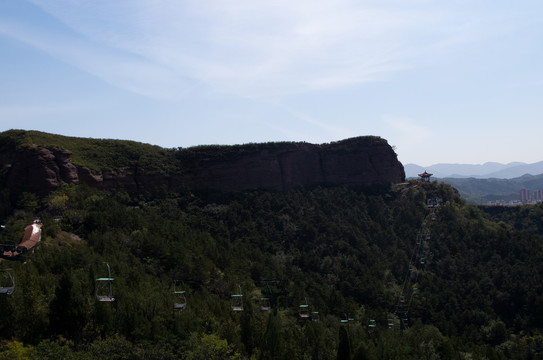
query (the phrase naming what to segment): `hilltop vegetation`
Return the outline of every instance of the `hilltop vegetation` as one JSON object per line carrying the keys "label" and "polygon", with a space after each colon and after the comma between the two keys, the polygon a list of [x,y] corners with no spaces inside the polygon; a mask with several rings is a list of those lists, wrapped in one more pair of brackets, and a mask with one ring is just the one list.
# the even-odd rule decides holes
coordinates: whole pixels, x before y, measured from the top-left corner
{"label": "hilltop vegetation", "polygon": [[277,191],[290,189],[296,186],[341,185],[367,186],[375,184],[403,182],[405,174],[394,150],[385,139],[373,136],[362,136],[326,144],[311,144],[303,142],[283,142],[226,146],[222,145],[197,146],[189,148],[167,149],[130,141],[74,138],[31,131],[11,130],[0,134],[0,186],[8,187],[14,191],[46,194],[58,188],[61,183],[86,184],[94,188],[124,191],[162,197],[167,193],[178,193],[190,189],[194,191],[216,191],[231,192],[261,190]]}
{"label": "hilltop vegetation", "polygon": [[[68,150],[72,153],[71,158],[73,164],[86,167],[95,172],[102,172],[127,167],[137,167],[144,171],[150,167],[162,169],[162,173],[171,175],[182,170],[180,166],[191,163],[195,159],[211,162],[215,161],[234,160],[244,155],[257,152],[262,149],[271,149],[284,146],[296,147],[297,143],[293,142],[282,142],[254,143],[239,145],[203,145],[186,148],[165,149],[161,147],[128,140],[100,139],[75,137],[71,137],[36,131],[18,130],[8,130],[0,134],[0,152],[9,151],[13,149],[42,147]],[[379,143],[383,139],[373,136],[356,138],[357,143],[363,141],[368,144],[375,142]],[[354,139],[349,139],[342,142],[354,141]]]}
{"label": "hilltop vegetation", "polygon": [[165,149],[160,147],[127,140],[95,139],[89,138],[69,137],[36,131],[16,130],[10,130],[0,133],[0,152],[17,148],[27,148],[40,147],[51,148],[55,147],[64,150],[69,150],[72,154],[71,159],[74,164],[86,167],[93,171],[98,172],[138,165],[143,161],[145,165],[154,164],[155,168],[159,167],[173,171],[173,150]]}
{"label": "hilltop vegetation", "polygon": [[[38,213],[43,221],[43,242],[25,263],[1,263],[0,268],[10,267],[16,279],[16,290],[11,296],[0,296],[2,352],[0,358],[34,358],[171,359],[244,358],[267,359],[330,359],[427,358],[520,359],[541,357],[543,313],[543,248],[541,234],[491,220],[478,208],[465,203],[448,185],[434,183],[418,184],[413,182],[397,187],[350,188],[340,187],[298,188],[283,192],[171,194],[161,198],[147,198],[140,194],[102,192],[83,186],[65,185],[43,199],[28,193],[15,194],[2,189],[3,211],[8,217],[2,241],[19,239],[24,226]],[[425,267],[420,269],[417,293],[409,309],[409,327],[388,329],[387,319],[391,317],[406,276],[422,223],[429,215],[426,198],[443,198],[443,204],[435,210],[435,220],[428,222],[429,237]],[[265,289],[261,280],[281,280],[277,317],[273,311],[261,311],[259,305]],[[113,303],[98,302],[95,296],[96,278],[107,276],[106,261],[111,266],[115,299]],[[186,292],[187,309],[174,311],[173,280]],[[301,303],[320,313],[318,322],[302,319],[297,315]],[[232,312],[231,297],[242,288],[245,311]],[[367,327],[375,319],[376,329]]]}

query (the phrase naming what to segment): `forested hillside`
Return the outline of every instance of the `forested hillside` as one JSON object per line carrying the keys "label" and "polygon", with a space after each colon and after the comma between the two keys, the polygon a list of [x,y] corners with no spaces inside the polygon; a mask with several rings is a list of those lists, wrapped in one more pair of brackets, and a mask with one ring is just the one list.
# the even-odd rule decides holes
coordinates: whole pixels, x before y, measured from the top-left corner
{"label": "forested hillside", "polygon": [[[31,193],[16,194],[3,189],[1,211],[6,220],[1,242],[19,242],[24,227],[40,215],[43,232],[41,245],[22,262],[3,260],[0,267],[14,276],[16,289],[12,295],[0,295],[0,359],[24,358],[37,359],[367,359],[533,359],[543,357],[543,250],[541,233],[526,231],[505,221],[495,222],[479,209],[464,202],[447,184],[411,182],[399,185],[364,188],[332,187],[297,188],[282,192],[210,193],[171,193],[161,198],[119,192],[111,193],[77,185],[64,185],[43,199]],[[108,278],[106,262],[111,268],[114,302],[100,302],[96,297],[97,278]],[[428,208],[427,199],[443,199],[437,208]],[[185,309],[174,309],[174,303],[182,304]],[[233,311],[233,307],[242,305],[244,311]]]}

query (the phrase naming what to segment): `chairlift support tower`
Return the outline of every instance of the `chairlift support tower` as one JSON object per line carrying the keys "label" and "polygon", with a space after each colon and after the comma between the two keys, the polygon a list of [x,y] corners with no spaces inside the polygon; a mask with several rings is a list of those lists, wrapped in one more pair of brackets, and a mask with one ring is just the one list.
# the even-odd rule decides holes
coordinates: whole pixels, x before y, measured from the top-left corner
{"label": "chairlift support tower", "polygon": [[288,294],[288,292],[285,287],[287,281],[283,280],[261,280],[259,283],[260,286],[264,285],[264,289],[262,291],[263,295],[267,298],[270,306],[272,310],[273,308],[274,316],[277,316],[278,312],[278,299],[280,296],[284,296]]}

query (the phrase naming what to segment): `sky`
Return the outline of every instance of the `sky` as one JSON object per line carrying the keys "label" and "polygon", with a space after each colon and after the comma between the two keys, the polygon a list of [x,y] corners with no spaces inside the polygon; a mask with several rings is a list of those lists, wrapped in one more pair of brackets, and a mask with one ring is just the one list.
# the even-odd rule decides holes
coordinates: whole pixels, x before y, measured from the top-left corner
{"label": "sky", "polygon": [[11,129],[37,130],[67,136],[132,140],[172,148],[214,144],[238,144],[277,141],[301,141],[319,144],[365,135],[381,136],[394,147],[400,161],[425,166],[438,163],[533,162],[543,161],[543,1],[537,0],[288,0],[257,1],[241,0],[0,0],[0,131]]}

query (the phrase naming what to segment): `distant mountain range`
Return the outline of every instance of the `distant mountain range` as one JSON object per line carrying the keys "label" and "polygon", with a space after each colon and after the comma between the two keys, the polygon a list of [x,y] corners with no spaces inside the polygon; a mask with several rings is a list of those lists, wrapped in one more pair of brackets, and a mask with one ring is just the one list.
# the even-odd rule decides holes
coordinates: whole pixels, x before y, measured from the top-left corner
{"label": "distant mountain range", "polygon": [[444,163],[431,165],[426,167],[414,164],[405,164],[404,168],[407,178],[416,178],[421,173],[425,171],[432,173],[434,178],[470,178],[487,179],[491,178],[504,179],[511,179],[520,177],[527,174],[534,175],[543,174],[543,161],[530,164],[519,162],[512,162],[507,164],[503,164],[495,162],[488,162],[481,165],[465,164],[448,164]]}
{"label": "distant mountain range", "polygon": [[527,174],[513,179],[488,178],[482,179],[472,178],[433,178],[431,179],[451,185],[459,191],[460,195],[470,202],[480,204],[485,204],[499,200],[509,201],[516,200],[520,200],[520,189],[524,188],[529,190],[531,195],[535,190],[543,190],[543,174],[537,175],[531,175]]}

